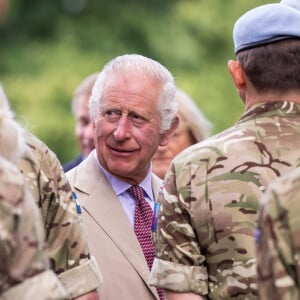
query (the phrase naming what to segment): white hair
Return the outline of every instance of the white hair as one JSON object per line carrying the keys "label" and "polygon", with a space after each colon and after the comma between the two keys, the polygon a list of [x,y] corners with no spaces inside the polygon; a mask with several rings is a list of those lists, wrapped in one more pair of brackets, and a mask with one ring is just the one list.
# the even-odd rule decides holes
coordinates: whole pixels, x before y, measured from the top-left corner
{"label": "white hair", "polygon": [[0,83],[0,142],[1,140],[0,147],[0,156],[10,161],[14,162],[17,158],[21,156],[25,149],[25,144],[24,140],[22,136],[22,128],[14,119],[14,115],[9,106],[9,102]]}
{"label": "white hair", "polygon": [[169,130],[177,112],[177,103],[175,100],[175,94],[176,90],[173,76],[165,67],[156,61],[138,54],[124,54],[126,55],[119,56],[113,59],[105,65],[99,74],[92,91],[92,94],[89,101],[89,108],[91,116],[94,121],[99,117],[100,107],[100,102],[102,99],[103,88],[108,77],[112,72],[125,71],[124,74],[132,74],[133,71],[138,74],[143,78],[151,80],[159,80],[161,84],[161,89],[158,95],[158,111],[160,118],[160,131],[163,132]]}

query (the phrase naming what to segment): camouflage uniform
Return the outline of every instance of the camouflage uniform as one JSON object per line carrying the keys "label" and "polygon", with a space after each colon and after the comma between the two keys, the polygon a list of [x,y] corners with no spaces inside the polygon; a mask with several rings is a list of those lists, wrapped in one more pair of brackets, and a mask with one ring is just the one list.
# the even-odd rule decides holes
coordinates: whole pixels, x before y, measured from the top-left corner
{"label": "camouflage uniform", "polygon": [[47,245],[49,249],[51,268],[58,274],[60,279],[72,298],[86,293],[96,289],[100,284],[102,279],[95,261],[90,255],[87,245],[80,216],[77,210],[72,194],[71,188],[67,180],[60,164],[55,154],[44,144],[28,132],[24,132],[24,138],[28,146],[27,151],[22,160],[18,161],[18,165],[24,174],[29,187],[40,209],[45,229]]}
{"label": "camouflage uniform", "polygon": [[300,205],[300,171],[298,168],[296,171],[275,181],[268,189],[266,194],[261,202],[261,208],[259,212],[259,229],[257,233],[257,252],[258,282],[260,299],[265,300],[296,300],[300,299]]}
{"label": "camouflage uniform", "polygon": [[257,224],[257,215],[259,200],[267,185],[277,177],[296,168],[300,162],[300,105],[289,102],[276,102],[256,105],[244,113],[236,125],[212,137],[185,150],[174,159],[164,181],[165,186],[158,200],[161,204],[157,234],[155,234],[156,258],[151,272],[150,284],[177,292],[191,292],[202,295],[208,295],[208,299],[257,299],[257,293],[254,231]]}
{"label": "camouflage uniform", "polygon": [[8,299],[11,300],[16,299],[31,300],[36,298],[37,292],[40,299],[67,299],[67,294],[54,272],[49,270],[49,263],[45,248],[43,229],[40,216],[32,195],[26,190],[23,177],[20,173],[19,169],[9,162],[0,157],[0,263],[0,300]]}

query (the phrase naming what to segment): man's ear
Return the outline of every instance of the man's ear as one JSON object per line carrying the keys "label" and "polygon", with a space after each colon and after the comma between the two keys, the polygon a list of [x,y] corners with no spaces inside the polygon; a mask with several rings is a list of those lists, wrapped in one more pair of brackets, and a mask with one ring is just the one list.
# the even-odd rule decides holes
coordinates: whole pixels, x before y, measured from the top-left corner
{"label": "man's ear", "polygon": [[227,65],[228,67],[229,73],[230,73],[234,84],[237,89],[240,90],[245,86],[245,80],[244,73],[239,62],[234,60],[229,60]]}
{"label": "man's ear", "polygon": [[171,125],[170,129],[163,133],[162,136],[161,143],[160,141],[160,146],[166,146],[175,133],[176,130],[179,124],[179,119],[177,115],[173,120]]}

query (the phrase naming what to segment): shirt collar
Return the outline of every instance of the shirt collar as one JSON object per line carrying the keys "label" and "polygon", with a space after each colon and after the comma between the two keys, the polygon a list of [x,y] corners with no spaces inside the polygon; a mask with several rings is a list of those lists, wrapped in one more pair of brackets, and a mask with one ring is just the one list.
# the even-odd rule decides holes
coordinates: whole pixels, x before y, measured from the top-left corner
{"label": "shirt collar", "polygon": [[[127,190],[131,185],[121,180],[106,170],[100,163],[98,159],[96,149],[94,149],[93,152],[94,157],[97,165],[99,169],[103,172],[105,176],[110,183],[113,189],[117,196],[118,196]],[[154,199],[152,187],[152,165],[150,165],[147,175],[143,181],[139,183],[139,186],[143,189],[147,196],[151,201],[154,201]]]}

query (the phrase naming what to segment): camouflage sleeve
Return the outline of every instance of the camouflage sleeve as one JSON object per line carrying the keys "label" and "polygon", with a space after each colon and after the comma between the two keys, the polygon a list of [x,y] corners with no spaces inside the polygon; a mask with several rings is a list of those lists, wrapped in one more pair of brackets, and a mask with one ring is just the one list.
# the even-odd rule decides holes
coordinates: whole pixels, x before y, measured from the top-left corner
{"label": "camouflage sleeve", "polygon": [[157,200],[161,204],[159,216],[157,232],[153,234],[156,256],[151,272],[149,284],[176,292],[191,292],[196,294],[205,295],[208,293],[208,279],[207,270],[203,263],[205,258],[201,253],[191,222],[191,217],[189,213],[188,205],[183,197],[177,190],[175,168],[173,164],[168,172],[164,182],[164,187]]}
{"label": "camouflage sleeve", "polygon": [[1,223],[0,230],[0,271],[1,275],[0,286],[0,290],[6,289],[7,285],[12,285],[21,282],[34,274],[47,269],[48,265],[48,260],[44,254],[44,238],[39,216],[37,208],[30,194],[26,192],[23,178],[19,172],[13,165],[0,159],[1,163],[0,182],[0,219]]}
{"label": "camouflage sleeve", "polygon": [[0,300],[9,300],[16,299],[29,300],[36,299],[37,295],[39,300],[65,300],[69,299],[69,298],[62,284],[58,279],[55,273],[51,270],[47,270],[39,274],[27,279],[21,283],[14,286],[4,292],[5,293],[0,294]]}
{"label": "camouflage sleeve", "polygon": [[0,159],[1,170],[0,175],[0,259],[0,299],[35,299],[38,292],[39,299],[50,299],[66,299],[67,294],[55,274],[49,270],[49,264],[44,239],[42,223],[39,212],[32,196],[26,188],[23,177],[17,168],[7,161]]}
{"label": "camouflage sleeve", "polygon": [[71,297],[77,297],[94,290],[101,284],[101,276],[95,261],[90,255],[85,234],[83,228],[81,216],[75,203],[69,183],[55,154],[51,151],[42,143],[38,143],[31,138],[28,143],[32,150],[22,163],[21,167],[34,192],[36,190],[36,196],[43,218],[46,235],[46,239],[50,254],[51,267],[60,278]]}
{"label": "camouflage sleeve", "polygon": [[[50,255],[53,268],[63,283],[72,298],[76,297],[94,290],[100,285],[101,277],[95,260],[90,255],[85,234],[83,230],[82,221],[79,208],[76,206],[70,186],[60,164],[57,163],[56,156],[51,152],[45,152],[50,157],[43,160],[46,164],[41,168],[40,186],[44,188],[43,194],[45,198],[43,200],[42,208],[45,219],[47,231],[47,239],[50,251]],[[47,180],[47,170],[51,170],[59,176],[52,176],[52,182]]]}
{"label": "camouflage sleeve", "polygon": [[300,189],[299,180],[288,180],[281,178],[270,185],[261,202],[259,217],[258,228],[256,234],[257,267],[258,275],[258,283],[260,299],[264,300],[271,299],[284,299],[295,300],[300,298],[299,285],[298,263],[300,252],[300,213],[297,208],[300,200]]}

